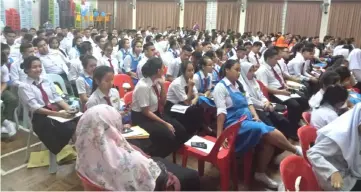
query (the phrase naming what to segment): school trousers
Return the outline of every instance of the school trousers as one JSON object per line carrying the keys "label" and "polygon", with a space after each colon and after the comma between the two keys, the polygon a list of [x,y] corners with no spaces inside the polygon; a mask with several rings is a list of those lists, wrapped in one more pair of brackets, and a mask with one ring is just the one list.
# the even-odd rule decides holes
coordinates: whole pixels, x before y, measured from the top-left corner
{"label": "school trousers", "polygon": [[152,120],[146,116],[141,112],[132,111],[131,113],[132,125],[138,125],[149,133],[149,138],[152,143],[149,151],[149,155],[152,156],[162,157],[162,158],[166,157],[173,152],[176,152],[183,143],[187,141],[188,136],[186,130],[181,123],[165,114],[161,116],[159,112],[153,112],[160,118],[169,123],[174,127],[175,131],[174,133],[169,130],[165,125],[159,122]]}
{"label": "school trousers", "polygon": [[14,93],[7,89],[8,90],[4,90],[1,94],[1,100],[3,101],[4,109],[2,112],[1,119],[1,123],[6,119],[12,121],[14,121],[14,112],[17,106],[19,105],[18,100],[18,99]]}
{"label": "school trousers", "polygon": [[169,161],[168,160],[157,157],[155,157],[151,158],[155,161],[159,161],[163,163],[168,171],[172,173],[179,179],[181,186],[181,191],[199,191],[200,189],[200,178],[197,171],[187,168],[181,166],[176,164],[174,164]]}
{"label": "school trousers", "polygon": [[262,122],[263,122],[267,125],[272,126],[279,130],[281,132],[288,138],[297,138],[297,135],[294,135],[295,131],[296,130],[292,130],[293,127],[290,124],[289,120],[281,114],[275,111],[271,112],[267,112],[259,110],[256,110],[257,114]]}

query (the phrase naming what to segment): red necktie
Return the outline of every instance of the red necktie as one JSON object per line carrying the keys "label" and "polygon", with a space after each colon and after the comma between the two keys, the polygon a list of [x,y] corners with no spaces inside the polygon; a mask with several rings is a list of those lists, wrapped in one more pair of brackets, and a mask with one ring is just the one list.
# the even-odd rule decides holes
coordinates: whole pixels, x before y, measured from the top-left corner
{"label": "red necktie", "polygon": [[154,85],[152,86],[155,93],[157,97],[158,101],[158,111],[161,112],[162,110],[161,109],[162,107],[160,103],[160,94],[156,85]]}
{"label": "red necktie", "polygon": [[109,63],[111,68],[114,69],[113,65],[112,64],[111,59],[108,59]]}
{"label": "red necktie", "polygon": [[47,94],[43,88],[42,85],[42,83],[41,83],[37,85],[36,85],[35,81],[33,84],[40,90],[42,97],[42,98],[44,102],[46,107],[47,107],[51,110],[55,111],[55,110],[51,104],[49,100],[49,98]]}
{"label": "red necktie", "polygon": [[104,98],[109,106],[112,106],[110,99],[110,97],[104,96]]}
{"label": "red necktie", "polygon": [[284,84],[281,78],[272,66],[271,68],[276,78],[279,82],[281,84],[281,88],[279,89],[283,89],[284,88]]}

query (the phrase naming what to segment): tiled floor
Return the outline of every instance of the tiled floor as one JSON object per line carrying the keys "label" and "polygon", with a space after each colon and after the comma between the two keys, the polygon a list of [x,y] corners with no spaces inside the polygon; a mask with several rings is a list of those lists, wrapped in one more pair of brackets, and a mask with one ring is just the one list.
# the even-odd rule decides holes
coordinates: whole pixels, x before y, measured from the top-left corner
{"label": "tiled floor", "polygon": [[[26,143],[29,133],[21,129],[11,141],[1,141],[1,190],[6,191],[65,191],[79,191],[83,190],[81,183],[74,170],[75,165],[74,162],[64,165],[60,165],[57,174],[49,174],[47,167],[27,169],[25,162]],[[205,169],[205,175],[202,179],[202,190],[219,190],[219,175],[217,169],[210,164],[206,164]],[[35,136],[31,136],[31,142],[32,146],[30,150],[33,151],[40,151],[41,144]],[[280,182],[277,166],[272,166],[269,170],[271,177]],[[249,190],[265,190],[264,186],[260,183],[254,182]],[[188,167],[190,168],[197,169],[197,160],[190,158],[188,161]],[[247,190],[243,184],[242,186],[242,178],[240,178],[239,185],[239,190]],[[177,160],[178,164],[182,161],[178,155]],[[242,170],[239,170],[241,176]]]}

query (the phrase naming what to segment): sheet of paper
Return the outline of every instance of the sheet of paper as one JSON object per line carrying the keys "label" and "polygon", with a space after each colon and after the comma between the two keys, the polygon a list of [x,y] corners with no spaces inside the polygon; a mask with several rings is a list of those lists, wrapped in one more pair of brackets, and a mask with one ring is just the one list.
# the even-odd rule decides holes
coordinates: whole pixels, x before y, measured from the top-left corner
{"label": "sheet of paper", "polygon": [[83,114],[82,112],[78,112],[73,118],[67,119],[61,117],[53,116],[49,116],[47,117],[57,121],[61,123],[63,123],[73,120],[74,118],[82,116]]}
{"label": "sheet of paper", "polygon": [[210,153],[215,144],[214,142],[210,141],[207,140],[203,138],[196,135],[194,136],[185,143],[185,145],[189,146],[190,148],[191,146],[191,142],[205,142],[203,143],[207,144],[207,149],[200,148],[196,148],[196,149],[206,153],[208,153],[206,154]]}
{"label": "sheet of paper", "polygon": [[304,87],[304,85],[293,81],[286,81],[286,84],[291,87],[296,88]]}
{"label": "sheet of paper", "polygon": [[300,98],[301,96],[296,93],[292,94],[289,96],[292,98]]}
{"label": "sheet of paper", "polygon": [[121,135],[127,139],[134,139],[149,138],[149,133],[143,129],[138,126],[135,126],[130,128],[134,131],[124,134]]}
{"label": "sheet of paper", "polygon": [[172,106],[171,111],[174,112],[178,113],[185,114],[185,113],[189,106],[179,105],[180,104],[176,104]]}
{"label": "sheet of paper", "polygon": [[291,98],[290,96],[280,95],[273,95],[282,101],[286,101]]}

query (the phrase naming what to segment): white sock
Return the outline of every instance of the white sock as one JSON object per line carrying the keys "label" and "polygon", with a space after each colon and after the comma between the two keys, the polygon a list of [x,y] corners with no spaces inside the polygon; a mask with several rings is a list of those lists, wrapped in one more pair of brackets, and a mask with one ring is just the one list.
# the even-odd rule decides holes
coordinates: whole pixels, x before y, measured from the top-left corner
{"label": "white sock", "polygon": [[269,187],[273,189],[278,188],[278,183],[270,178],[264,173],[260,173],[256,172],[254,176],[256,180],[257,180],[267,185],[267,187]]}

